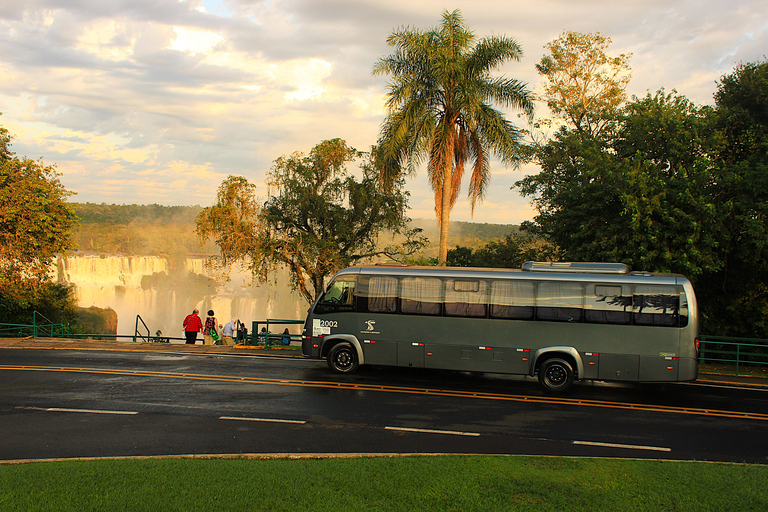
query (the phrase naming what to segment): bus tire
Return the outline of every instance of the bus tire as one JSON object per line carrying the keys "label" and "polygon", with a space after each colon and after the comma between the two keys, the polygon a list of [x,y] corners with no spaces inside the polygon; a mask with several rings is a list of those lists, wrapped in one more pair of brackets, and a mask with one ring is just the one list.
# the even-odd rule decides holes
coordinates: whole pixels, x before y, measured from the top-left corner
{"label": "bus tire", "polygon": [[354,347],[347,343],[339,343],[332,348],[327,358],[327,363],[330,369],[337,373],[352,373],[357,369],[359,364],[357,352]]}
{"label": "bus tire", "polygon": [[538,378],[539,382],[547,392],[556,393],[561,393],[567,391],[572,385],[575,378],[575,374],[571,365],[568,361],[560,358],[550,358],[543,362],[540,367],[538,373]]}

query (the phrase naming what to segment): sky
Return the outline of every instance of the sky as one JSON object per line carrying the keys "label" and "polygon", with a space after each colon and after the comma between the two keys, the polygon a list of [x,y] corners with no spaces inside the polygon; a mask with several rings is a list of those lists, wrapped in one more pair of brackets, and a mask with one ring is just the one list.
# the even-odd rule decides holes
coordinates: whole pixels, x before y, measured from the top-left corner
{"label": "sky", "polygon": [[[376,142],[385,112],[387,76],[371,76],[376,60],[393,53],[385,40],[395,30],[406,27],[428,30],[439,25],[444,11],[460,10],[465,22],[478,38],[493,35],[512,37],[523,47],[523,59],[505,64],[497,73],[526,82],[533,93],[541,93],[542,82],[534,67],[545,53],[544,46],[565,31],[600,32],[613,40],[607,54],[631,53],[632,78],[627,91],[631,95],[674,89],[698,104],[712,104],[718,80],[740,63],[763,61],[768,53],[768,3],[764,0],[501,0],[447,1],[423,0],[0,0],[0,124],[14,136],[12,149],[18,154],[54,165],[76,202],[211,206],[218,187],[228,175],[244,175],[265,196],[269,192],[263,181],[276,158],[296,152],[308,153],[319,141],[338,137],[362,151]],[[515,182],[538,170],[533,164],[514,170],[494,161],[488,194],[472,215],[463,195],[452,212],[452,220],[513,224],[534,218],[530,201],[511,188]],[[408,179],[411,218],[434,218],[434,198],[423,170]],[[516,111],[508,110],[508,119],[525,126]]]}

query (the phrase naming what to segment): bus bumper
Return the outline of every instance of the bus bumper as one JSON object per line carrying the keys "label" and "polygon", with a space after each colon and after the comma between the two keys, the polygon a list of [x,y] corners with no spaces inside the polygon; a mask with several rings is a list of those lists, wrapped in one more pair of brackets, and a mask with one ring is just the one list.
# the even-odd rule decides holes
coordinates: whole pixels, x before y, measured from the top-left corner
{"label": "bus bumper", "polygon": [[680,358],[679,360],[678,381],[691,381],[695,380],[698,376],[698,361],[694,358]]}
{"label": "bus bumper", "polygon": [[304,337],[302,341],[302,352],[305,357],[312,358],[320,359],[320,340],[310,337]]}

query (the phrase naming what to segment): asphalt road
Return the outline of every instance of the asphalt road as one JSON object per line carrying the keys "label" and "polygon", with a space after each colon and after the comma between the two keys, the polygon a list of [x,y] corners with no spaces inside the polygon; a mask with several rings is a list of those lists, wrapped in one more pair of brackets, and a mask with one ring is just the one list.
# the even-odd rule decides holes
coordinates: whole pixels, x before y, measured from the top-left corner
{"label": "asphalt road", "polygon": [[546,395],[534,380],[528,378],[408,369],[364,367],[354,375],[332,375],[323,361],[223,353],[62,350],[0,349],[0,461],[36,459],[181,455],[261,454],[455,453],[516,454],[650,458],[768,463],[768,388],[733,387],[702,383],[649,386],[594,383],[577,384],[565,397]]}

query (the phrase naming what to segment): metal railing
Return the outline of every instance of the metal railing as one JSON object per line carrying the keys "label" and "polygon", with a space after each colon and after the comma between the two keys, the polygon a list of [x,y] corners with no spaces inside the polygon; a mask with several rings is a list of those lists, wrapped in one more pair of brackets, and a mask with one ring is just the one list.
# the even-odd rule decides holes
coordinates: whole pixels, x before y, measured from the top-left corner
{"label": "metal railing", "polygon": [[[136,329],[132,335],[127,335],[96,333],[92,334],[82,333],[73,333],[69,324],[55,323],[37,311],[33,311],[33,324],[0,323],[0,337],[27,338],[45,337],[56,338],[77,338],[97,340],[115,340],[126,339],[136,342],[138,338],[142,341],[167,343],[171,340],[185,340],[185,338],[176,338],[164,336],[159,330],[154,337],[149,334],[149,329],[141,317],[137,314]],[[139,323],[145,329],[146,335],[139,331]],[[40,323],[41,318],[46,323]]]}
{"label": "metal railing", "polygon": [[768,366],[768,340],[752,338],[713,336],[700,336],[699,363],[722,363],[735,365],[736,377],[747,368],[758,368]]}
{"label": "metal railing", "polygon": [[[137,342],[137,338],[141,338],[141,340],[146,342],[149,341],[150,336],[150,332],[148,327],[139,314],[136,318],[134,334],[133,338],[133,342]],[[139,331],[140,323],[146,331],[146,337]]]}
{"label": "metal railing", "polygon": [[34,337],[34,325],[30,324],[16,324],[4,323],[0,325],[0,337],[16,337],[21,338],[30,337]]}
{"label": "metal railing", "polygon": [[[290,343],[301,339],[301,335],[294,335],[283,333],[270,333],[270,325],[303,325],[305,321],[301,320],[271,319],[252,322],[252,331],[249,338],[245,340],[245,345],[263,345],[266,350],[272,345],[290,349]],[[262,330],[258,329],[261,325],[265,325]]]}
{"label": "metal railing", "polygon": [[[33,324],[9,324],[11,323],[0,324],[0,336],[5,337],[38,337],[42,336],[53,337],[69,337],[71,333],[69,324],[55,323],[37,311],[33,311]],[[40,319],[44,320],[44,323],[40,323]]]}

